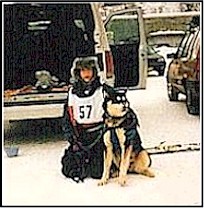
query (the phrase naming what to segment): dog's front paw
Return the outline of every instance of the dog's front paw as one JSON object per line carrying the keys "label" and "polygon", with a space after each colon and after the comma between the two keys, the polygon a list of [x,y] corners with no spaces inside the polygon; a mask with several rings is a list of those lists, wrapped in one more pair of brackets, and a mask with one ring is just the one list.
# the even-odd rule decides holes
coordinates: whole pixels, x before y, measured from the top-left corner
{"label": "dog's front paw", "polygon": [[154,172],[149,169],[146,169],[141,172],[141,173],[146,176],[154,178],[152,177],[156,177],[155,176]]}
{"label": "dog's front paw", "polygon": [[106,177],[105,179],[101,179],[98,183],[98,186],[102,186],[108,183],[108,179]]}
{"label": "dog's front paw", "polygon": [[155,177],[155,173],[149,170],[147,174],[147,176],[152,177],[152,178]]}
{"label": "dog's front paw", "polygon": [[114,171],[116,172],[111,173],[111,178],[117,178],[119,175],[119,171]]}
{"label": "dog's front paw", "polygon": [[118,182],[121,186],[125,186],[127,180],[125,176],[121,176],[118,178]]}

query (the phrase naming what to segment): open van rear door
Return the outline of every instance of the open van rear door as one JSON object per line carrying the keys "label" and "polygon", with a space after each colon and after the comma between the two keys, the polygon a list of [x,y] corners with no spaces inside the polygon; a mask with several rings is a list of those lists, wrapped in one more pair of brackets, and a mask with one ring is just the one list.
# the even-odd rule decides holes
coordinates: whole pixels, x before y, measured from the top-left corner
{"label": "open van rear door", "polygon": [[109,42],[113,56],[114,67],[115,73],[115,88],[142,89],[146,89],[146,82],[148,65],[147,58],[147,45],[142,14],[141,8],[136,9],[127,9],[111,13],[107,18],[104,23],[106,28],[107,33]]}

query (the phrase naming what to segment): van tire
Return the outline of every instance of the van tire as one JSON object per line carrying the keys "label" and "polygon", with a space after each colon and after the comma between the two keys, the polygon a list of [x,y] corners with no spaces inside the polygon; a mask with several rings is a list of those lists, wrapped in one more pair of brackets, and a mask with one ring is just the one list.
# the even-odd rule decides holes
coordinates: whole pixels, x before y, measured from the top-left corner
{"label": "van tire", "polygon": [[178,96],[179,92],[171,85],[172,86],[167,86],[171,89],[168,89],[168,94],[170,102],[171,101],[178,101]]}

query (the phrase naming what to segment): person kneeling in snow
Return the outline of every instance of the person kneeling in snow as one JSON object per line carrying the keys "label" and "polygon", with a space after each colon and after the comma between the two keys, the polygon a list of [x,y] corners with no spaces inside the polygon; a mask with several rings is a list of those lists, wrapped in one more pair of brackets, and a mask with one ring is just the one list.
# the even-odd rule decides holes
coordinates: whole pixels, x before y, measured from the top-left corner
{"label": "person kneeling in snow", "polygon": [[65,151],[65,153],[62,159],[62,172],[66,177],[71,178],[77,182],[82,181],[85,177],[97,178],[97,179],[101,178],[103,170],[103,141],[102,136],[104,128],[103,119],[103,86],[98,75],[99,71],[96,58],[94,57],[88,57],[84,58],[79,58],[75,60],[75,67],[73,67],[71,72],[73,85],[69,88],[67,105],[65,105],[65,109],[63,129],[66,138],[70,145]]}

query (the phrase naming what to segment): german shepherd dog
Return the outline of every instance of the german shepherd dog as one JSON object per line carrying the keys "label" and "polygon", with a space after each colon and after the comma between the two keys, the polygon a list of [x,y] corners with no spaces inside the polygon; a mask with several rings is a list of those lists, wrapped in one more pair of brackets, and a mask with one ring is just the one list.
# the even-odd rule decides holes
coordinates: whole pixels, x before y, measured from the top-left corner
{"label": "german shepherd dog", "polygon": [[[129,107],[129,103],[126,97],[126,90],[120,90],[110,94],[106,94],[104,102],[104,117],[106,128],[107,129],[103,137],[105,146],[104,155],[104,168],[102,177],[98,184],[99,185],[106,185],[110,177],[118,177],[118,181],[121,186],[124,186],[126,183],[127,173],[130,172],[142,174],[149,177],[155,177],[154,173],[150,170],[151,160],[146,150],[142,147],[139,133],[137,128],[139,126],[137,117],[133,110]],[[114,173],[112,166],[116,167]],[[128,130],[129,130],[130,134],[128,136]]]}

